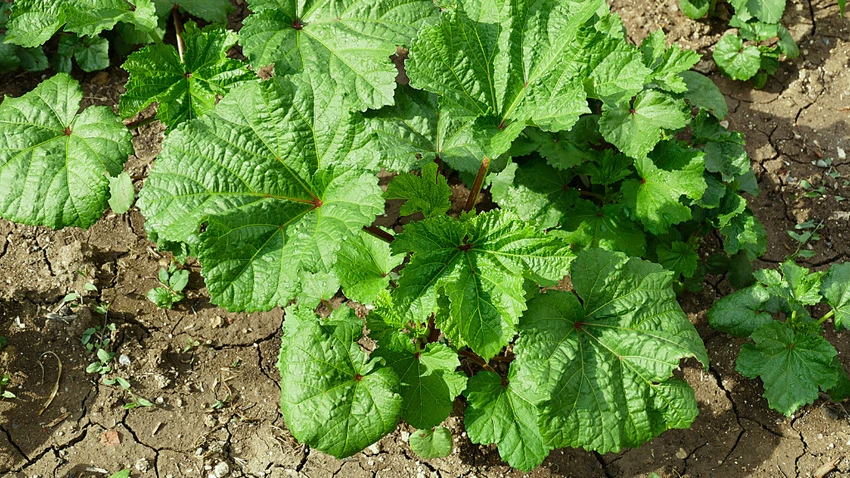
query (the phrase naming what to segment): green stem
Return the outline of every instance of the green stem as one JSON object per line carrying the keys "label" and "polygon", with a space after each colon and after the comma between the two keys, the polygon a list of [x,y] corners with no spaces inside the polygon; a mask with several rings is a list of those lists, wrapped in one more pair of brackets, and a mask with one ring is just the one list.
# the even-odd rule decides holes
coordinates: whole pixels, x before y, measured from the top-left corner
{"label": "green stem", "polygon": [[181,63],[185,63],[184,58],[185,44],[182,36],[183,30],[181,22],[180,15],[176,4],[172,9],[172,15],[174,23],[176,35],[177,44],[179,56]]}
{"label": "green stem", "polygon": [[464,211],[468,212],[473,210],[480,192],[490,164],[490,159],[485,156],[482,161],[477,175],[464,208]]}
{"label": "green stem", "polygon": [[817,322],[818,325],[820,325],[833,316],[834,316],[835,310],[833,309],[826,314],[820,318]]}

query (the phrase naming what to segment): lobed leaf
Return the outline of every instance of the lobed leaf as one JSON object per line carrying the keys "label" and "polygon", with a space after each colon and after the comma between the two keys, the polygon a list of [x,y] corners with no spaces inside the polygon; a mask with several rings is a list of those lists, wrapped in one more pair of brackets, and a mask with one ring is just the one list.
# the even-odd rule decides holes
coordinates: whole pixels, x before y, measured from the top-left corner
{"label": "lobed leaf", "polygon": [[551,291],[531,299],[520,323],[520,336],[515,345],[517,376],[511,383],[524,390],[540,390],[542,396],[535,401],[540,413],[539,427],[549,447],[581,447],[603,453],[641,444],[669,428],[687,428],[696,417],[697,406],[692,389],[684,381],[671,376],[682,358],[695,357],[705,365],[708,358],[702,341],[677,302],[672,287],[672,274],[657,265],[617,253],[597,249],[581,252],[573,265],[571,277],[574,289],[583,302],[570,292]]}
{"label": "lobed leaf", "polygon": [[748,337],[763,325],[773,322],[773,316],[766,310],[770,295],[766,288],[759,284],[755,284],[746,288],[733,292],[714,303],[708,313],[709,324],[716,329],[734,336]]}
{"label": "lobed leaf", "polygon": [[451,207],[451,191],[444,176],[438,172],[438,165],[432,162],[423,166],[420,176],[409,174],[403,174],[395,177],[389,184],[384,196],[390,200],[406,200],[400,209],[399,214],[403,216],[411,215],[420,212],[426,217],[430,217],[445,214]]}
{"label": "lobed leaf", "polygon": [[226,24],[228,15],[236,10],[229,0],[152,0],[156,7],[157,14],[161,17],[169,15],[174,7],[177,6],[194,16],[213,23],[222,24]]}
{"label": "lobed leaf", "polygon": [[833,264],[823,279],[820,292],[823,297],[830,306],[835,311],[834,320],[836,327],[843,326],[850,329],[850,263],[843,263],[841,264]]}
{"label": "lobed leaf", "polygon": [[0,107],[0,216],[20,223],[61,228],[71,226],[87,228],[100,217],[107,205],[110,177],[118,176],[129,155],[133,153],[132,136],[109,107],[101,106],[90,107],[77,114],[84,95],[78,83],[67,74],[58,74],[40,83],[35,89],[19,98],[5,98]]}
{"label": "lobed leaf", "polygon": [[410,437],[410,447],[418,456],[424,459],[442,458],[450,455],[453,449],[453,442],[451,432],[446,428],[442,426],[427,430],[416,430]]}

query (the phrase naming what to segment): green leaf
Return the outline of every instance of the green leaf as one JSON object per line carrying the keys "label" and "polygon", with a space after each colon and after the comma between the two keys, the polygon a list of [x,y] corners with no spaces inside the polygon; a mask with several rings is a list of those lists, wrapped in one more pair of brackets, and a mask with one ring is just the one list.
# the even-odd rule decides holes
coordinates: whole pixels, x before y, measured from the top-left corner
{"label": "green leaf", "polygon": [[117,214],[122,214],[126,213],[135,201],[135,191],[132,180],[127,172],[122,172],[117,177],[109,178],[109,190],[110,196],[108,200],[109,207]]}
{"label": "green leaf", "polygon": [[65,31],[74,32],[81,36],[95,36],[105,30],[111,30],[119,21],[132,24],[141,31],[153,31],[157,25],[157,19],[155,13],[155,8],[151,0],[70,0],[65,3],[64,13],[66,22]]}
{"label": "green leaf", "polygon": [[564,215],[560,231],[564,231],[562,238],[581,249],[596,248],[623,252],[631,256],[643,256],[646,252],[646,237],[638,224],[628,218],[620,204],[610,204],[600,207],[587,200],[578,200],[575,207]]}
{"label": "green leaf", "polygon": [[693,248],[684,242],[679,241],[675,241],[668,245],[664,244],[657,246],[656,253],[659,263],[667,269],[675,272],[686,278],[692,277],[696,271],[698,266],[699,256]]}
{"label": "green leaf", "polygon": [[405,174],[397,176],[390,182],[384,195],[387,200],[406,200],[398,213],[403,216],[411,215],[420,212],[426,217],[445,214],[451,207],[451,191],[444,176],[438,172],[438,165],[432,162],[424,166],[421,171],[421,175]]}
{"label": "green leaf", "polygon": [[191,15],[213,23],[222,24],[226,24],[228,19],[228,15],[236,10],[229,0],[153,0],[157,13],[161,18],[171,14],[172,8],[176,5],[183,9]]}
{"label": "green leaf", "polygon": [[[278,366],[281,374],[282,388],[281,409],[287,426],[298,441],[339,458],[353,455],[395,429],[402,407],[402,397],[398,394],[399,380],[392,368],[382,365],[380,359],[370,359],[357,343],[361,336],[362,323],[350,308],[341,307],[322,323],[311,310],[287,311]],[[293,315],[299,315],[296,325],[286,325]]]}
{"label": "green leaf", "polygon": [[744,47],[741,37],[737,35],[724,35],[715,46],[713,57],[719,68],[726,74],[732,78],[738,80],[747,80],[754,76],[758,71],[760,67],[760,53],[757,47],[753,46],[748,46]]}
{"label": "green leaf", "polygon": [[663,234],[673,225],[691,219],[691,209],[680,201],[681,195],[696,201],[702,197],[707,187],[704,177],[704,161],[701,152],[674,147],[663,150],[673,158],[671,162],[665,165],[671,168],[664,169],[655,164],[651,158],[641,158],[634,162],[641,180],[630,179],[623,182],[621,189],[623,193],[623,203],[631,216],[641,221],[646,229],[654,234]]}
{"label": "green leaf", "polygon": [[624,45],[625,51],[615,51],[606,56],[596,67],[590,75],[590,96],[602,100],[607,104],[612,105],[631,98],[643,90],[644,86],[652,71],[644,65],[643,59],[639,51],[630,48]]}
{"label": "green leaf", "polygon": [[365,304],[373,303],[378,294],[388,286],[391,271],[402,263],[404,255],[391,253],[389,244],[361,230],[358,234],[343,243],[338,254],[338,260],[334,269],[347,298]]}
{"label": "green leaf", "polygon": [[375,309],[368,314],[366,327],[370,330],[369,337],[379,344],[380,348],[397,353],[406,353],[415,354],[417,349],[414,344],[421,338],[428,335],[428,329],[425,324],[424,320],[413,320],[409,311],[395,307],[388,291],[382,291],[375,300]]}
{"label": "green leaf", "polygon": [[678,74],[687,86],[687,90],[684,96],[687,101],[692,105],[700,108],[710,110],[715,117],[721,120],[727,116],[728,112],[728,107],[724,96],[714,82],[710,79],[695,71],[683,71]]}
{"label": "green leaf", "polygon": [[764,395],[770,407],[788,416],[803,406],[814,402],[818,397],[818,389],[828,390],[838,382],[839,372],[833,364],[833,359],[838,355],[833,346],[822,337],[795,332],[784,324],[773,321],[757,329],[751,336],[755,344],[748,343],[743,345],[736,363],[736,371],[749,378],[761,378],[764,384]]}
{"label": "green leaf", "polygon": [[158,241],[185,242],[200,232],[197,253],[212,301],[231,310],[265,310],[288,303],[297,294],[302,273],[331,272],[341,243],[358,235],[362,227],[370,224],[385,208],[376,176],[345,166],[346,161],[356,162],[365,149],[355,147],[355,137],[365,126],[345,107],[344,98],[326,78],[298,76],[258,83],[250,82],[236,88],[205,116],[169,133],[139,200],[149,234]]}
{"label": "green leaf", "polygon": [[[687,91],[688,87],[679,74],[688,70],[700,60],[700,54],[690,50],[682,50],[679,46],[674,44],[665,49],[666,39],[664,32],[659,29],[650,36],[656,39],[648,39],[653,45],[651,53],[647,51],[643,51],[645,64],[652,69],[647,79],[664,90],[676,93],[683,93]],[[643,43],[640,50],[644,50]]]}
{"label": "green leaf", "polygon": [[7,24],[6,42],[13,43],[23,47],[37,47],[42,45],[54,35],[65,22],[64,7],[66,2],[58,2],[50,0],[16,0],[12,6],[11,15]]}
{"label": "green leaf", "polygon": [[745,252],[747,256],[750,260],[754,260],[764,254],[767,249],[767,233],[763,226],[754,216],[751,210],[748,207],[743,213],[732,218],[728,226],[721,228],[720,232],[724,237],[724,249],[730,256],[741,251]]}
{"label": "green leaf", "polygon": [[760,284],[756,284],[732,293],[714,303],[708,313],[709,324],[714,328],[728,334],[741,337],[748,337],[762,325],[773,322],[773,316],[765,310],[771,294]]}
{"label": "green leaf", "polygon": [[748,11],[764,23],[774,24],[779,22],[782,18],[786,5],[784,0],[747,0],[746,3]]}
{"label": "green leaf", "polygon": [[505,381],[493,372],[483,371],[471,378],[465,394],[468,403],[464,416],[464,424],[470,439],[474,443],[487,444],[496,443],[501,457],[514,468],[527,472],[538,466],[548,455],[551,448],[545,441],[538,427],[538,411],[526,394],[530,391],[521,384],[514,384],[512,375]]}
{"label": "green leaf", "polygon": [[599,124],[600,131],[605,139],[619,148],[622,152],[631,157],[638,159],[648,154],[662,138],[662,129],[679,129],[687,125],[690,119],[690,115],[683,100],[675,98],[667,94],[654,90],[647,90],[637,95],[632,106],[627,102],[619,104],[615,106],[603,105],[603,112]]}
{"label": "green leaf", "polygon": [[19,48],[17,50],[17,55],[20,60],[20,66],[26,71],[32,72],[46,70],[49,66],[49,62],[42,48],[41,47],[31,48]]}
{"label": "green leaf", "polygon": [[109,177],[120,174],[129,155],[133,152],[132,135],[109,108],[104,106],[92,106],[77,114],[83,95],[78,83],[67,74],[57,74],[20,98],[6,98],[0,105],[0,216],[20,223],[60,228],[69,226],[88,227],[99,218],[107,205]]}
{"label": "green leaf", "polygon": [[178,292],[182,292],[188,283],[189,275],[189,270],[181,270],[173,273],[169,279],[168,285],[173,291]]}
{"label": "green leaf", "polygon": [[130,476],[130,469],[126,469],[117,472],[109,476],[111,477],[108,478],[129,478]]}
{"label": "green leaf", "polygon": [[799,48],[788,30],[783,25],[778,25],[777,29],[778,45],[782,53],[789,59],[797,58],[800,53]]}
{"label": "green leaf", "polygon": [[839,6],[840,12],[840,16],[844,17],[846,5],[846,0],[838,0],[837,2]]}
{"label": "green leaf", "polygon": [[784,277],[784,281],[783,285],[785,290],[781,295],[802,305],[815,305],[821,302],[821,279],[825,272],[809,272],[809,269],[799,266],[789,259],[780,265]]}
{"label": "green leaf", "polygon": [[491,176],[491,193],[493,201],[499,204],[501,208],[515,214],[521,219],[541,229],[548,229],[557,225],[561,219],[579,198],[578,190],[569,186],[574,176],[573,173],[553,168],[540,158],[536,158],[522,164],[511,163],[501,173]]}
{"label": "green leaf", "polygon": [[615,452],[625,447],[638,446],[670,428],[688,428],[698,413],[693,390],[682,380],[672,376],[683,358],[694,357],[707,366],[708,356],[698,334],[677,302],[672,285],[672,273],[655,264],[616,253],[597,249],[581,252],[573,265],[571,277],[574,289],[583,302],[570,292],[551,291],[531,299],[521,321],[519,338],[515,345],[517,377],[511,384],[522,390],[540,390],[542,396],[536,402],[540,415],[540,427],[548,445],[554,447],[582,447],[602,453]]}
{"label": "green leaf", "polygon": [[403,400],[401,418],[416,428],[422,429],[434,427],[443,422],[452,411],[454,400],[466,388],[467,380],[466,375],[455,370],[460,366],[457,353],[446,345],[431,342],[424,350],[414,352],[397,352],[381,347],[376,350],[375,356],[384,358],[387,365],[392,367],[399,377],[401,385],[399,391]]}
{"label": "green leaf", "polygon": [[592,157],[586,162],[576,169],[577,173],[586,175],[590,177],[592,183],[596,185],[612,185],[630,176],[634,173],[634,160],[620,153],[607,148],[594,158]]}
{"label": "green leaf", "polygon": [[328,77],[350,95],[351,106],[358,110],[373,109],[392,104],[397,71],[389,56],[395,54],[398,45],[408,45],[422,27],[435,20],[438,12],[432,0],[308,0],[304,1],[250,0],[249,4],[253,14],[246,19],[240,33],[240,43],[251,64],[257,68],[273,63],[277,72],[285,74],[304,71],[309,75]]}
{"label": "green leaf", "polygon": [[679,5],[685,15],[692,19],[699,19],[707,15],[711,4],[711,0],[680,0]]}
{"label": "green leaf", "polygon": [[295,302],[305,308],[314,308],[323,302],[330,302],[340,289],[340,284],[337,276],[331,273],[319,272],[317,273],[305,273],[300,277],[301,285],[301,289],[295,298]]}
{"label": "green leaf", "polygon": [[181,123],[200,116],[211,110],[215,105],[217,98],[225,95],[237,85],[257,79],[241,62],[227,57],[227,51],[237,42],[236,34],[219,27],[208,27],[201,30],[192,21],[185,24],[184,38],[186,52],[182,62],[176,47],[161,43],[148,46],[132,54],[122,66],[130,75],[125,94],[121,96],[119,103],[120,114],[126,118],[133,116],[155,102],[159,103],[157,117],[171,129]]}
{"label": "green leaf", "polygon": [[555,238],[545,236],[508,213],[493,211],[473,217],[469,215],[459,220],[440,215],[409,225],[392,243],[393,252],[413,252],[412,258],[404,269],[393,293],[397,307],[412,310],[420,320],[437,310],[438,296],[443,295],[449,299],[449,313],[437,315],[437,325],[457,347],[468,346],[487,360],[513,339],[519,315],[525,310],[524,276],[553,284],[566,274],[573,257],[567,244]]}
{"label": "green leaf", "polygon": [[833,264],[823,279],[820,292],[826,301],[835,312],[834,320],[836,327],[843,326],[850,329],[850,263],[842,263],[840,264]]}
{"label": "green leaf", "polygon": [[104,38],[95,36],[84,38],[81,42],[78,50],[75,52],[74,57],[79,67],[84,71],[89,72],[101,70],[108,68],[110,63],[109,58],[109,42]]}
{"label": "green leaf", "polygon": [[835,385],[834,385],[826,391],[833,401],[840,402],[849,397],[850,397],[850,380],[837,354],[833,361],[833,366],[838,372],[838,380]]}
{"label": "green leaf", "polygon": [[453,441],[451,433],[447,428],[441,426],[427,430],[416,430],[410,437],[410,447],[420,458],[427,459],[442,458],[450,455],[453,449]]}
{"label": "green leaf", "polygon": [[412,86],[440,95],[442,104],[450,109],[463,111],[465,115],[480,118],[476,125],[479,133],[490,142],[484,151],[492,157],[502,154],[527,124],[533,124],[546,131],[568,130],[575,124],[581,114],[589,112],[579,71],[584,67],[579,39],[580,34],[596,38],[597,33],[581,28],[595,23],[595,13],[600,10],[603,2],[597,0],[577,1],[544,0],[539,2],[523,1],[504,3],[472,3],[444,9],[439,25],[423,28],[412,45],[406,67]]}
{"label": "green leaf", "polygon": [[417,168],[422,164],[439,159],[458,171],[476,173],[485,154],[473,135],[474,116],[465,115],[457,111],[452,111],[442,107],[436,95],[426,92],[413,89],[405,85],[398,85],[395,94],[395,103],[379,110],[369,111],[364,114],[370,130],[375,133],[378,144],[377,148],[382,151],[381,165],[391,171],[406,171]]}

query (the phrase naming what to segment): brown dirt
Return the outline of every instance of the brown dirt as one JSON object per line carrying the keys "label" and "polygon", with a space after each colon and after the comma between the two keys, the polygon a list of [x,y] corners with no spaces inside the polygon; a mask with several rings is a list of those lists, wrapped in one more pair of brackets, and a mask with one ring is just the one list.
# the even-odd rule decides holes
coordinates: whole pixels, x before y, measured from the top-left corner
{"label": "brown dirt", "polygon": [[[145,238],[142,218],[136,209],[123,216],[108,214],[90,230],[55,231],[0,222],[0,335],[7,336],[10,346],[0,354],[0,370],[11,370],[15,400],[0,402],[0,476],[13,478],[102,476],[128,466],[136,477],[171,478],[214,475],[226,464],[231,476],[259,477],[474,476],[484,477],[521,476],[499,460],[496,448],[470,444],[456,415],[447,420],[459,445],[450,457],[426,462],[418,460],[406,444],[411,429],[404,427],[358,455],[341,461],[295,443],[278,413],[279,379],[275,368],[282,311],[232,315],[210,304],[196,263],[190,263],[191,276],[187,299],[171,310],[156,309],[144,296],[156,284],[157,269],[168,263]],[[796,247],[785,231],[804,220],[824,221],[823,239],[813,245],[817,255],[807,264],[819,268],[850,258],[850,201],[837,202],[835,196],[850,197],[850,162],[839,157],[839,148],[850,151],[850,36],[848,20],[840,20],[833,0],[789,4],[786,21],[804,53],[799,59],[787,62],[761,92],[723,78],[710,61],[710,48],[724,31],[721,22],[695,22],[681,15],[675,0],[617,0],[612,7],[623,17],[631,39],[638,41],[660,26],[672,41],[698,50],[705,56],[698,68],[712,77],[729,99],[729,128],[745,133],[763,194],[751,204],[769,232],[770,248],[760,265],[769,266],[782,260]],[[656,473],[661,477],[737,477],[850,476],[850,417],[842,406],[823,399],[787,419],[766,407],[759,382],[741,377],[733,369],[740,342],[708,328],[704,312],[713,300],[731,289],[721,277],[711,278],[702,294],[682,296],[683,305],[706,342],[712,363],[707,373],[694,363],[683,364],[684,376],[695,389],[701,413],[690,430],[669,431],[644,446],[617,454],[600,455],[580,450],[557,450],[530,476],[635,477]],[[94,358],[79,341],[84,329],[107,322],[118,324],[113,336],[118,352],[130,359],[116,371],[133,383],[133,392],[156,403],[154,408],[122,409],[134,397],[117,387],[103,385],[84,369]],[[127,77],[115,66],[105,72],[82,77],[87,103],[114,105]],[[157,122],[141,128],[134,140],[137,152],[126,167],[133,177],[144,178],[158,150],[163,128]],[[72,291],[84,293],[86,303],[109,302],[107,319],[84,308],[59,307],[63,296]],[[1,92],[17,97],[36,85],[39,76],[0,77]],[[826,331],[846,368],[850,351],[848,332]],[[828,189],[824,197],[807,198],[799,183],[803,179]],[[59,393],[43,414],[39,414],[57,379],[57,356],[62,364]],[[840,178],[831,178],[817,160],[830,157]],[[92,282],[99,290],[85,293],[85,283]],[[187,349],[188,340],[201,344]]]}

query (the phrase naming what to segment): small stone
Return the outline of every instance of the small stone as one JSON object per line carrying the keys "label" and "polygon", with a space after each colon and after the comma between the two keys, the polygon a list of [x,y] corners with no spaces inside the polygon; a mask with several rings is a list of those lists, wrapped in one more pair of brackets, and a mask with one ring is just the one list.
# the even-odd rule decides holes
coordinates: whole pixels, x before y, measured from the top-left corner
{"label": "small stone", "polygon": [[220,462],[213,468],[213,475],[217,478],[222,478],[228,475],[230,471],[229,465],[225,462]]}
{"label": "small stone", "polygon": [[155,374],[157,375],[154,375],[154,380],[158,388],[162,389],[166,388],[171,384],[171,380],[167,377],[163,375],[159,374]]}
{"label": "small stone", "polygon": [[837,147],[837,153],[838,159],[843,160],[845,160],[847,156],[846,157],[846,153],[844,149],[840,147]]}
{"label": "small stone", "polygon": [[220,316],[216,316],[211,319],[211,327],[214,328],[220,328],[224,326],[224,319]]}
{"label": "small stone", "polygon": [[367,448],[370,453],[372,454],[376,454],[380,453],[380,446],[377,444],[379,443],[374,443]]}
{"label": "small stone", "polygon": [[410,437],[410,433],[406,431],[402,431],[401,433],[401,437],[404,442],[408,442]]}
{"label": "small stone", "polygon": [[131,362],[131,359],[125,354],[121,354],[118,361],[120,365],[125,366],[129,366]]}
{"label": "small stone", "polygon": [[677,451],[675,455],[678,459],[683,460],[687,458],[688,457],[688,453],[685,449],[680,447],[678,451]]}
{"label": "small stone", "polygon": [[135,464],[134,466],[136,470],[142,473],[148,472],[150,465],[149,461],[145,458],[140,458]]}

